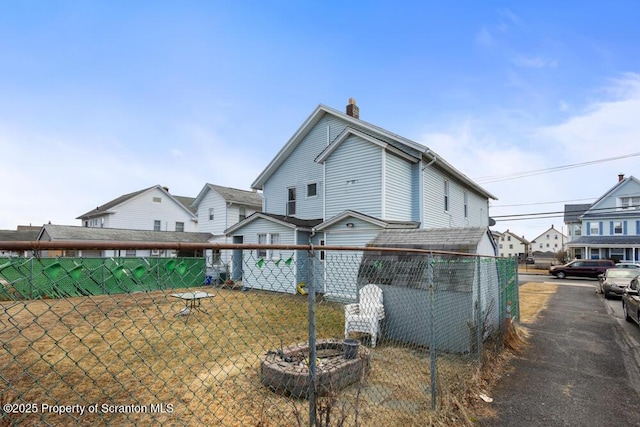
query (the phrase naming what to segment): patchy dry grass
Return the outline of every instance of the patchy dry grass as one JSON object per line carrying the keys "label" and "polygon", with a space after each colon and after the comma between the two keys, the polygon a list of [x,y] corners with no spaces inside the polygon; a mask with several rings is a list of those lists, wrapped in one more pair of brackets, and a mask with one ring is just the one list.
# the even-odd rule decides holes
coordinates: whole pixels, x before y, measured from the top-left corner
{"label": "patchy dry grass", "polygon": [[[3,302],[0,317],[0,335],[5,349],[0,356],[0,384],[5,391],[2,396],[3,403],[25,403],[90,406],[98,404],[99,413],[78,415],[34,414],[14,414],[4,420],[26,425],[57,424],[157,424],[168,425],[289,426],[308,425],[308,403],[277,395],[261,385],[259,375],[260,357],[268,350],[306,340],[308,309],[304,297],[255,291],[247,292],[217,289],[215,298],[202,302],[207,312],[175,317],[183,303],[162,291],[136,294],[53,300]],[[317,401],[324,420],[329,413],[331,425],[408,425],[459,426],[473,425],[475,419],[488,413],[479,396],[489,390],[513,351],[504,351],[501,343],[487,343],[483,364],[463,356],[439,355],[437,362],[437,410],[431,411],[431,375],[428,351],[383,342],[372,353],[371,372],[361,383],[347,388],[341,394]],[[343,305],[321,301],[316,307],[318,338],[340,338],[343,332]],[[536,312],[544,308],[553,287],[536,285],[521,287],[520,307],[523,324],[534,320]],[[103,413],[103,403],[108,410],[150,410],[150,404],[165,404],[163,413]],[[524,338],[515,328],[507,339],[517,351]]]}

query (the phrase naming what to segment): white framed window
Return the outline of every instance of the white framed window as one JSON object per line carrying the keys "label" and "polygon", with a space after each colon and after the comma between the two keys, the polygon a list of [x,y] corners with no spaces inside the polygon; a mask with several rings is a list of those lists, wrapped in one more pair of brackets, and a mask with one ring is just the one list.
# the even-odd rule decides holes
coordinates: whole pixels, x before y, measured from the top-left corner
{"label": "white framed window", "polygon": [[160,197],[153,197],[152,201],[156,203],[160,203],[162,202],[162,198]]}
{"label": "white framed window", "polygon": [[598,235],[599,233],[599,224],[596,222],[594,222],[590,224],[590,234],[593,235]]}
{"label": "white framed window", "polygon": [[240,208],[239,206],[239,221],[246,219],[246,208],[241,206]]}
{"label": "white framed window", "polygon": [[311,183],[308,183],[307,186],[307,196],[308,198],[317,196],[317,183],[315,182]]}
{"label": "white framed window", "polygon": [[214,220],[214,208],[209,208],[209,220],[212,221]]}
{"label": "white framed window", "polygon": [[575,225],[574,234],[576,236],[581,236],[581,224],[577,224]]}
{"label": "white framed window", "polygon": [[513,244],[509,244],[509,249],[513,249]]}
{"label": "white framed window", "polygon": [[623,222],[621,221],[614,221],[613,228],[613,234],[616,235],[622,235],[623,233]]}
{"label": "white framed window", "polygon": [[[258,240],[258,244],[266,244],[267,242],[267,234],[265,233],[259,233],[257,236]],[[256,249],[256,257],[259,258],[266,258],[266,249]]]}
{"label": "white framed window", "polygon": [[287,189],[287,198],[286,215],[288,216],[292,216],[296,214],[296,188],[294,187],[290,187],[288,188]]}
{"label": "white framed window", "polygon": [[[324,250],[321,250],[320,253],[320,260],[323,261],[325,260],[325,257],[326,255]],[[320,241],[320,246],[324,246],[325,245],[325,241],[326,240],[322,239]]]}
{"label": "white framed window", "polygon": [[154,226],[153,230],[156,231],[161,231],[161,221],[159,220],[154,220]]}
{"label": "white framed window", "polygon": [[618,200],[618,206],[620,210],[626,210],[639,209],[640,207],[640,197],[620,197]]}
{"label": "white framed window", "polygon": [[[270,243],[271,244],[276,245],[280,244],[280,235],[277,233],[273,233],[269,235]],[[270,249],[269,252],[268,257],[271,259],[279,259],[280,257],[280,249]]]}
{"label": "white framed window", "polygon": [[176,222],[175,227],[175,231],[178,232],[184,232],[184,222]]}
{"label": "white framed window", "polygon": [[444,211],[448,212],[449,210],[449,181],[445,180],[444,183]]}

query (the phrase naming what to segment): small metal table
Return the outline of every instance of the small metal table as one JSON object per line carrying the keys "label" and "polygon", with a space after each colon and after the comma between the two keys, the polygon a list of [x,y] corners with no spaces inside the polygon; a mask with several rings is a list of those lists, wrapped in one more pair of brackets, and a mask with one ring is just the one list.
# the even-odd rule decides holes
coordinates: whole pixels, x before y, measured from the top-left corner
{"label": "small metal table", "polygon": [[214,295],[206,292],[200,291],[193,292],[175,293],[170,296],[184,300],[185,304],[185,308],[175,315],[188,315],[192,311],[197,310],[206,313],[206,310],[201,309],[201,302],[203,299],[210,298],[214,297]]}

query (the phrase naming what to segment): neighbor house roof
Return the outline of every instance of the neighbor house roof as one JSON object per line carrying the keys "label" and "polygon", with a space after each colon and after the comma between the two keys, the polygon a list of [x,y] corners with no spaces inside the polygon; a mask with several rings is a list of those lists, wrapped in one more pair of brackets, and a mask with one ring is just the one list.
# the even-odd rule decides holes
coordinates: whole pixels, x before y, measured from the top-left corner
{"label": "neighbor house roof", "polygon": [[566,223],[579,222],[579,217],[581,216],[590,208],[591,204],[566,204],[564,211],[564,222]]}
{"label": "neighbor house roof", "polygon": [[40,227],[36,230],[0,230],[0,241],[15,241],[13,242],[21,241],[35,241],[39,233]]}
{"label": "neighbor house roof", "polygon": [[288,157],[311,129],[327,114],[338,117],[348,123],[351,132],[358,131],[392,146],[408,155],[418,156],[429,161],[435,161],[435,166],[447,172],[470,188],[488,198],[497,200],[497,197],[487,191],[451,165],[427,147],[408,139],[329,107],[320,104],[304,122],[289,140],[276,155],[253,183],[252,188],[261,190],[268,179]]}
{"label": "neighbor house roof", "polygon": [[136,230],[105,228],[99,228],[46,224],[38,234],[37,240],[62,241],[98,241],[157,242],[166,242],[171,243],[175,242],[192,243],[208,243],[214,236],[210,233],[186,232],[155,231],[147,230]]}
{"label": "neighbor house roof", "polygon": [[254,191],[244,190],[216,185],[207,183],[192,203],[195,207],[199,204],[208,191],[212,190],[218,193],[226,202],[241,205],[256,207],[260,209],[262,208],[262,195]]}
{"label": "neighbor house roof", "polygon": [[598,204],[609,197],[619,188],[626,185],[631,181],[633,181],[640,185],[640,181],[636,178],[632,176],[630,176],[620,180],[597,200],[593,203],[590,206],[583,214],[580,218],[595,217],[604,216],[608,217],[613,216],[626,216],[626,212],[612,212],[612,210],[607,209],[603,210],[598,208]]}
{"label": "neighbor house roof", "polygon": [[111,209],[137,196],[154,189],[158,189],[166,194],[170,198],[187,211],[195,218],[195,210],[193,210],[191,206],[194,199],[192,198],[181,196],[174,196],[170,194],[167,188],[159,185],[155,185],[144,189],[120,196],[76,218],[82,220],[102,215],[107,213],[111,213]]}

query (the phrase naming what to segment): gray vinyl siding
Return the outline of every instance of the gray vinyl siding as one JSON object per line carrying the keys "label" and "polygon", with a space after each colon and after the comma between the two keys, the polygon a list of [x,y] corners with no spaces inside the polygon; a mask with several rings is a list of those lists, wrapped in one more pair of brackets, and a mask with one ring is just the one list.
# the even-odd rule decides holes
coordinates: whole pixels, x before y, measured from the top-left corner
{"label": "gray vinyl siding", "polygon": [[[328,251],[325,256],[325,285],[324,290],[326,299],[345,302],[354,302],[357,298],[357,280],[359,267],[362,256],[362,251]],[[347,218],[326,230],[325,239],[327,245],[348,246],[364,246],[375,238],[381,229],[367,222],[352,218]],[[346,223],[354,223],[354,228],[346,228]]]}
{"label": "gray vinyl siding", "polygon": [[351,136],[340,145],[325,162],[326,172],[326,205],[325,218],[330,218],[348,209],[357,211],[378,218],[382,217],[382,148],[356,136]]}
{"label": "gray vinyl siding", "polygon": [[[259,266],[256,250],[243,250],[243,286],[250,288],[290,293],[295,293],[297,268],[296,261],[286,265],[284,261],[291,257],[296,258],[295,251],[280,250],[280,257],[272,259],[265,258],[263,265]],[[280,234],[280,244],[287,245],[295,245],[295,233],[292,228],[260,218],[242,227],[235,235],[243,235],[243,244],[258,244],[258,234],[263,233],[269,235],[275,233]],[[271,243],[267,239],[267,244]]]}
{"label": "gray vinyl siding", "polygon": [[392,154],[388,153],[385,156],[385,200],[383,218],[387,220],[410,221],[414,219],[412,216],[412,205],[414,190],[412,186],[412,163]]}
{"label": "gray vinyl siding", "polygon": [[[298,145],[283,164],[277,169],[265,184],[263,191],[265,212],[286,215],[287,188],[296,187],[296,212],[295,217],[309,219],[322,218],[324,194],[324,166],[313,160],[326,148],[329,140],[333,140],[346,126],[344,122],[325,116],[313,128]],[[306,198],[307,184],[317,182],[317,197]]]}
{"label": "gray vinyl siding", "polygon": [[[488,226],[487,199],[463,186],[457,181],[446,176],[434,167],[430,166],[423,171],[424,187],[424,199],[423,203],[424,219],[421,228],[461,227]],[[444,183],[446,179],[449,183],[449,206],[447,211],[444,210]],[[468,197],[468,217],[464,218],[464,193],[466,189]]]}

